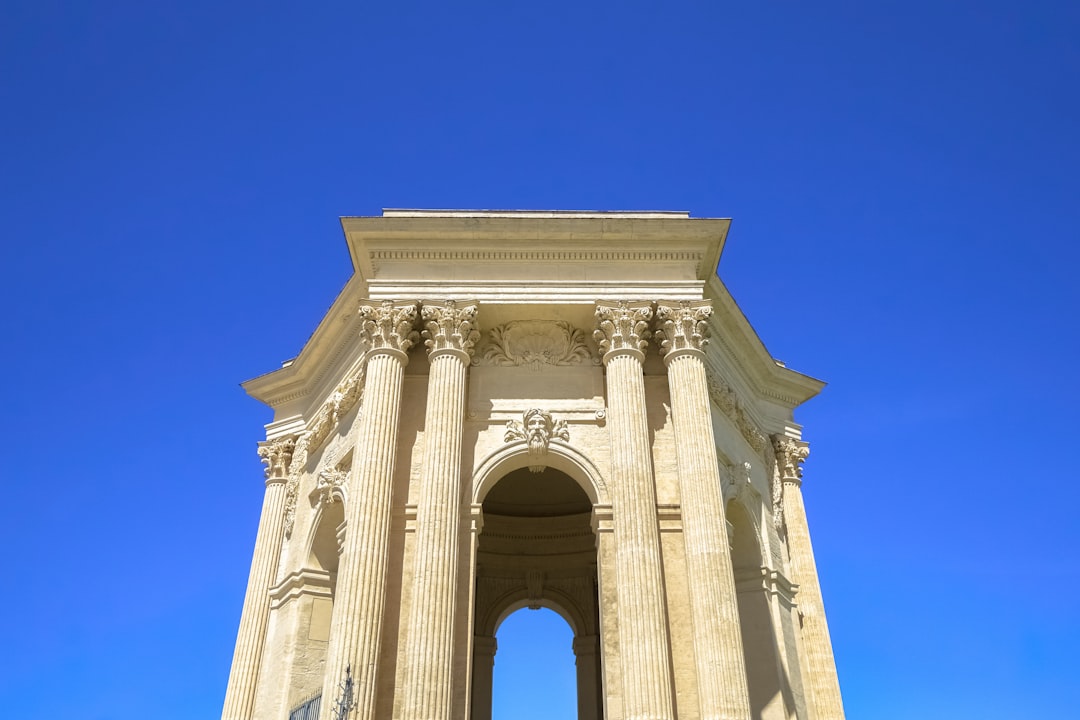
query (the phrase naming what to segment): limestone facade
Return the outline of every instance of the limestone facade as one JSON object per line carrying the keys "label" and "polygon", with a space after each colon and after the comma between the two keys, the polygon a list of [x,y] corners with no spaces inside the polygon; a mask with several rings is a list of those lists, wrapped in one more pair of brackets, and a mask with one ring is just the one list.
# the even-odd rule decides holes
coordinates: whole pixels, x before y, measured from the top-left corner
{"label": "limestone facade", "polygon": [[809,451],[792,411],[824,385],[773,360],[715,273],[730,222],[672,212],[612,213],[387,210],[382,216],[342,219],[355,273],[297,358],[243,386],[275,411],[259,451],[267,465],[266,490],[222,720],[273,720],[297,717],[427,720],[489,719],[499,623],[519,608],[553,608],[574,630],[579,718],[618,720],[838,720],[843,709],[802,496],[802,465]]}

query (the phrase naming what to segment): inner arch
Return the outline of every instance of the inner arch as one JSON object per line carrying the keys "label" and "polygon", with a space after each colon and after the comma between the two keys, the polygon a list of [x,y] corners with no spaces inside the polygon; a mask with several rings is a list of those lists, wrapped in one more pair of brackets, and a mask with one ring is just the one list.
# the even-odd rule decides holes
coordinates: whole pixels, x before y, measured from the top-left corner
{"label": "inner arch", "polygon": [[563,617],[545,607],[536,611],[521,609],[514,612],[500,625],[497,636],[499,650],[494,671],[492,720],[577,720],[577,683],[573,650],[573,632]]}

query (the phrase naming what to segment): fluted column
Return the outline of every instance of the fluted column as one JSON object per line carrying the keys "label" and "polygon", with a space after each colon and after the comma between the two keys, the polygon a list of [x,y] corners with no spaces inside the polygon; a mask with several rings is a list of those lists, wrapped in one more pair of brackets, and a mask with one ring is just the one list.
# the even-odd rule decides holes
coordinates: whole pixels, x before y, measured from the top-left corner
{"label": "fluted column", "polygon": [[425,301],[422,310],[423,337],[429,353],[430,365],[424,436],[425,450],[418,499],[412,601],[408,619],[402,706],[402,720],[450,720],[452,712],[455,626],[461,509],[461,456],[467,368],[479,333],[475,330],[477,303],[433,302]]}
{"label": "fluted column", "polygon": [[799,587],[796,599],[802,620],[801,645],[804,658],[804,683],[813,720],[843,720],[844,714],[837,673],[823,603],[801,490],[802,474],[801,464],[810,452],[806,443],[784,436],[773,436],[773,445],[776,452],[777,468],[783,487],[782,511],[786,529],[792,579]]}
{"label": "fluted column", "polygon": [[711,414],[703,351],[707,338],[707,321],[712,311],[710,300],[657,304],[657,341],[667,366],[674,434],[680,481],[682,515],[701,717],[706,720],[749,720],[751,712],[733,572]]}
{"label": "fluted column", "polygon": [[266,464],[266,487],[231,670],[226,692],[222,720],[250,720],[253,715],[259,671],[265,641],[270,608],[269,590],[278,566],[284,531],[285,484],[295,442],[293,436],[262,444],[259,448],[259,455]]}
{"label": "fluted column", "polygon": [[361,339],[368,346],[363,407],[346,512],[347,526],[344,548],[340,559],[324,685],[321,718],[330,720],[347,667],[351,667],[355,713],[349,717],[361,720],[374,720],[378,665],[381,651],[393,478],[397,444],[403,372],[408,361],[407,352],[419,338],[414,328],[418,303],[384,301],[378,305],[364,304],[360,309],[362,320]]}
{"label": "fluted column", "polygon": [[594,336],[601,349],[606,370],[607,402],[607,424],[611,447],[612,478],[611,487],[614,522],[617,593],[624,718],[628,720],[669,720],[674,717],[670,650],[652,460],[647,425],[642,366],[652,311],[650,302],[598,303],[596,310],[598,324]]}

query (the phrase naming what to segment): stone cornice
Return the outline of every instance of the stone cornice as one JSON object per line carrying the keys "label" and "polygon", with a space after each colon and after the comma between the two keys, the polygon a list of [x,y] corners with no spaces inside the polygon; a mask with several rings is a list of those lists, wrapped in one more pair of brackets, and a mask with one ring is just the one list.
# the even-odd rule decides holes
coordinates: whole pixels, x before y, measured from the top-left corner
{"label": "stone cornice", "polygon": [[712,346],[724,354],[731,364],[743,374],[747,383],[756,395],[767,398],[792,408],[817,395],[826,383],[788,368],[773,358],[718,276],[713,276],[705,285],[705,295],[713,300],[714,313],[710,319]]}
{"label": "stone cornice", "polygon": [[675,263],[688,267],[700,281],[715,272],[730,223],[730,219],[692,218],[683,213],[614,213],[488,212],[391,211],[380,217],[346,217],[341,219],[356,273],[371,281],[392,272],[403,263],[437,263],[473,267],[487,263],[527,263],[533,265],[538,280],[549,270],[543,263],[603,264],[625,264],[636,267],[638,274],[657,263]]}

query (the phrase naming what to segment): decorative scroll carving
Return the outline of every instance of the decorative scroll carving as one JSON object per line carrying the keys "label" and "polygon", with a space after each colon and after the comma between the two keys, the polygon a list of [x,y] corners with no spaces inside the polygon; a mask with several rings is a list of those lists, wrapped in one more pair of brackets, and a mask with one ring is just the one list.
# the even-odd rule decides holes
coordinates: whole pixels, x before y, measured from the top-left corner
{"label": "decorative scroll carving", "polygon": [[800,484],[803,472],[801,465],[809,455],[809,448],[806,443],[781,435],[774,435],[772,439],[775,452],[776,466],[773,476],[773,519],[774,525],[779,531],[784,525],[784,508],[783,504],[784,490],[784,484]]}
{"label": "decorative scroll carving", "polygon": [[710,397],[735,425],[749,445],[758,453],[764,453],[767,445],[767,439],[764,434],[759,431],[744,409],[737,395],[733,389],[713,374],[709,374],[707,378],[709,393]]}
{"label": "decorative scroll carving", "polygon": [[531,472],[538,473],[544,470],[546,466],[541,459],[547,454],[550,440],[554,438],[564,441],[569,441],[569,431],[565,420],[553,420],[552,415],[539,409],[534,408],[524,411],[522,422],[511,420],[507,422],[504,440],[510,442],[517,440],[524,440],[528,442],[529,453],[534,459],[534,464],[529,466]]}
{"label": "decorative scroll carving", "polygon": [[491,329],[488,334],[487,343],[481,356],[473,362],[478,365],[513,366],[527,366],[539,371],[544,365],[559,366],[577,365],[592,359],[592,353],[586,342],[585,333],[565,321],[524,320],[511,322]]}
{"label": "decorative scroll carving", "polygon": [[267,479],[281,480],[286,479],[288,468],[291,461],[296,443],[296,436],[286,436],[259,446],[258,455],[266,466],[264,472]]}
{"label": "decorative scroll carving", "polygon": [[647,301],[619,301],[615,303],[598,303],[596,309],[597,327],[594,333],[594,339],[598,345],[602,355],[621,350],[630,350],[642,353],[646,351],[650,334],[647,324],[653,315],[652,304]]}
{"label": "decorative scroll carving", "polygon": [[712,313],[711,300],[702,301],[658,302],[656,311],[657,321],[656,338],[661,356],[666,356],[673,351],[689,349],[703,351],[708,341],[708,319]]}
{"label": "decorative scroll carving", "polygon": [[476,302],[470,301],[459,304],[453,300],[447,300],[443,302],[433,302],[425,301],[421,310],[423,329],[422,334],[429,354],[441,350],[457,350],[472,356],[475,344],[479,337],[479,333],[475,328],[476,317],[478,309]]}
{"label": "decorative scroll carving", "polygon": [[418,342],[419,335],[414,329],[417,317],[418,304],[412,301],[400,302],[385,300],[378,305],[361,305],[359,312],[362,320],[361,339],[369,350],[389,349],[405,353]]}

